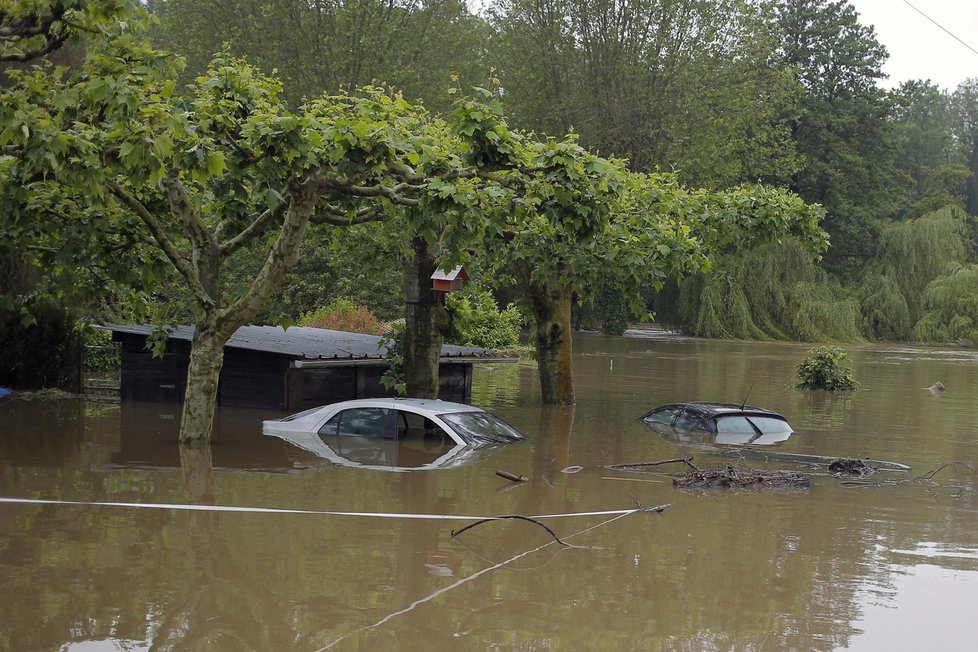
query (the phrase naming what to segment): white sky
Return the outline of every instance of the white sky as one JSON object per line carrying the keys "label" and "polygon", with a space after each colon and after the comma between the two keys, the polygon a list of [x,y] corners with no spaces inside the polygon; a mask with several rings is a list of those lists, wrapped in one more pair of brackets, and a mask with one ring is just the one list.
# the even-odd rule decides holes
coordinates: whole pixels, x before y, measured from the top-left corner
{"label": "white sky", "polygon": [[[861,24],[874,26],[878,40],[887,47],[890,57],[882,69],[890,78],[880,81],[884,87],[892,88],[909,79],[929,80],[951,92],[965,79],[978,77],[978,53],[968,47],[978,50],[978,0],[909,0],[909,2],[954,35],[950,35],[909,6],[905,0],[848,0],[859,14]],[[967,45],[955,40],[955,36]]]}

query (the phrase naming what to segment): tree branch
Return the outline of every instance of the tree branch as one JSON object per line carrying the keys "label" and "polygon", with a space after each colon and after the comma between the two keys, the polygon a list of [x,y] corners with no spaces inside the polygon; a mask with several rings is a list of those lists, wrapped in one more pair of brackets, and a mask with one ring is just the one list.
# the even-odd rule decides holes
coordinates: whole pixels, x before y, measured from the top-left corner
{"label": "tree branch", "polygon": [[261,234],[273,223],[278,221],[284,214],[288,207],[288,202],[283,201],[273,208],[267,209],[238,234],[220,247],[220,252],[222,259],[228,258]]}
{"label": "tree branch", "polygon": [[170,171],[168,175],[160,180],[159,184],[174,214],[184,227],[189,238],[195,248],[209,248],[217,244],[196,210],[185,188],[174,171]]}
{"label": "tree branch", "polygon": [[153,214],[136,198],[115,181],[110,179],[108,185],[113,195],[124,205],[134,212],[142,221],[150,232],[154,246],[160,249],[171,263],[184,278],[197,298],[207,303],[211,301],[204,289],[196,272],[168,238]]}
{"label": "tree branch", "polygon": [[383,221],[386,217],[382,209],[376,206],[362,208],[353,214],[344,211],[334,206],[323,206],[312,217],[310,221],[317,224],[327,224],[335,226],[349,226],[378,221]]}

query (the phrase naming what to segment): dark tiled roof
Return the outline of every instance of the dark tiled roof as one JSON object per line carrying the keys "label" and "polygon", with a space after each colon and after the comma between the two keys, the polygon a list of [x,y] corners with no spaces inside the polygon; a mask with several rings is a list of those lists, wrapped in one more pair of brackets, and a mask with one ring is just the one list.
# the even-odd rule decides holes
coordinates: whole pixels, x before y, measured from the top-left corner
{"label": "dark tiled roof", "polygon": [[[370,335],[307,327],[290,327],[286,329],[275,326],[244,326],[239,328],[226,344],[226,348],[236,348],[287,355],[298,359],[315,360],[344,359],[379,359],[384,357],[387,348],[378,348],[381,338]],[[443,345],[441,358],[478,358],[494,356],[494,351],[479,348]],[[153,327],[146,325],[111,325],[105,328],[114,332],[148,336]],[[190,341],[195,331],[194,326],[179,326],[170,335],[171,339]]]}

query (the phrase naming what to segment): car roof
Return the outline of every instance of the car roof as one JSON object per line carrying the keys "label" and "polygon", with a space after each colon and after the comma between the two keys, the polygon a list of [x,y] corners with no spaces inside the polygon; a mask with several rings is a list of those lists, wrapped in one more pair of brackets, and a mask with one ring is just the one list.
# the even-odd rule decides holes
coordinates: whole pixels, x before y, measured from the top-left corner
{"label": "car roof", "polygon": [[750,414],[767,416],[786,420],[783,415],[767,409],[754,406],[714,402],[684,402],[664,405],[651,410],[648,414],[664,409],[671,408],[691,408],[697,411],[702,412],[711,416],[716,416],[734,414]]}
{"label": "car roof", "polygon": [[461,412],[482,412],[482,409],[470,405],[436,399],[402,398],[383,398],[357,399],[330,404],[321,407],[335,409],[346,409],[360,407],[372,407],[401,408],[420,412],[438,414]]}

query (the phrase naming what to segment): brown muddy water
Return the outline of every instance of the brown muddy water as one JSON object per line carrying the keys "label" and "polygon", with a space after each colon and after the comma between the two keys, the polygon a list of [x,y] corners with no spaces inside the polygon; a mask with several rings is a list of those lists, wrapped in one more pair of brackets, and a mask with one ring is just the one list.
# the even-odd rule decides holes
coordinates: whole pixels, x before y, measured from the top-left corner
{"label": "brown muddy water", "polygon": [[[702,341],[670,338],[580,336],[576,341],[577,406],[553,409],[539,406],[534,366],[505,365],[477,370],[473,400],[527,433],[527,441],[492,451],[459,467],[394,473],[339,465],[260,433],[261,411],[221,411],[213,448],[181,452],[175,444],[175,414],[167,406],[8,400],[0,402],[0,571],[0,649],[16,651],[227,650],[973,650],[978,643],[978,497],[975,473],[960,465],[921,477],[948,462],[978,464],[978,352],[890,346],[847,347],[861,391],[838,395],[793,389],[794,368],[808,349],[802,345]],[[848,485],[828,474],[814,475],[809,490],[681,491],[662,475],[610,470],[604,466],[693,455],[699,465],[745,464],[713,449],[667,440],[638,421],[649,408],[668,402],[701,399],[741,402],[753,383],[748,402],[785,413],[796,431],[779,451],[883,459],[909,464],[911,472],[875,475],[878,486]],[[480,517],[509,514],[536,516],[633,509],[668,504],[664,512],[555,517],[544,522],[571,547],[562,547],[540,526],[523,520],[493,521],[452,537],[452,532]],[[496,469],[531,478],[520,485],[498,477]],[[749,461],[751,465],[798,470],[792,465]],[[939,394],[926,389],[938,380],[947,387]]]}

